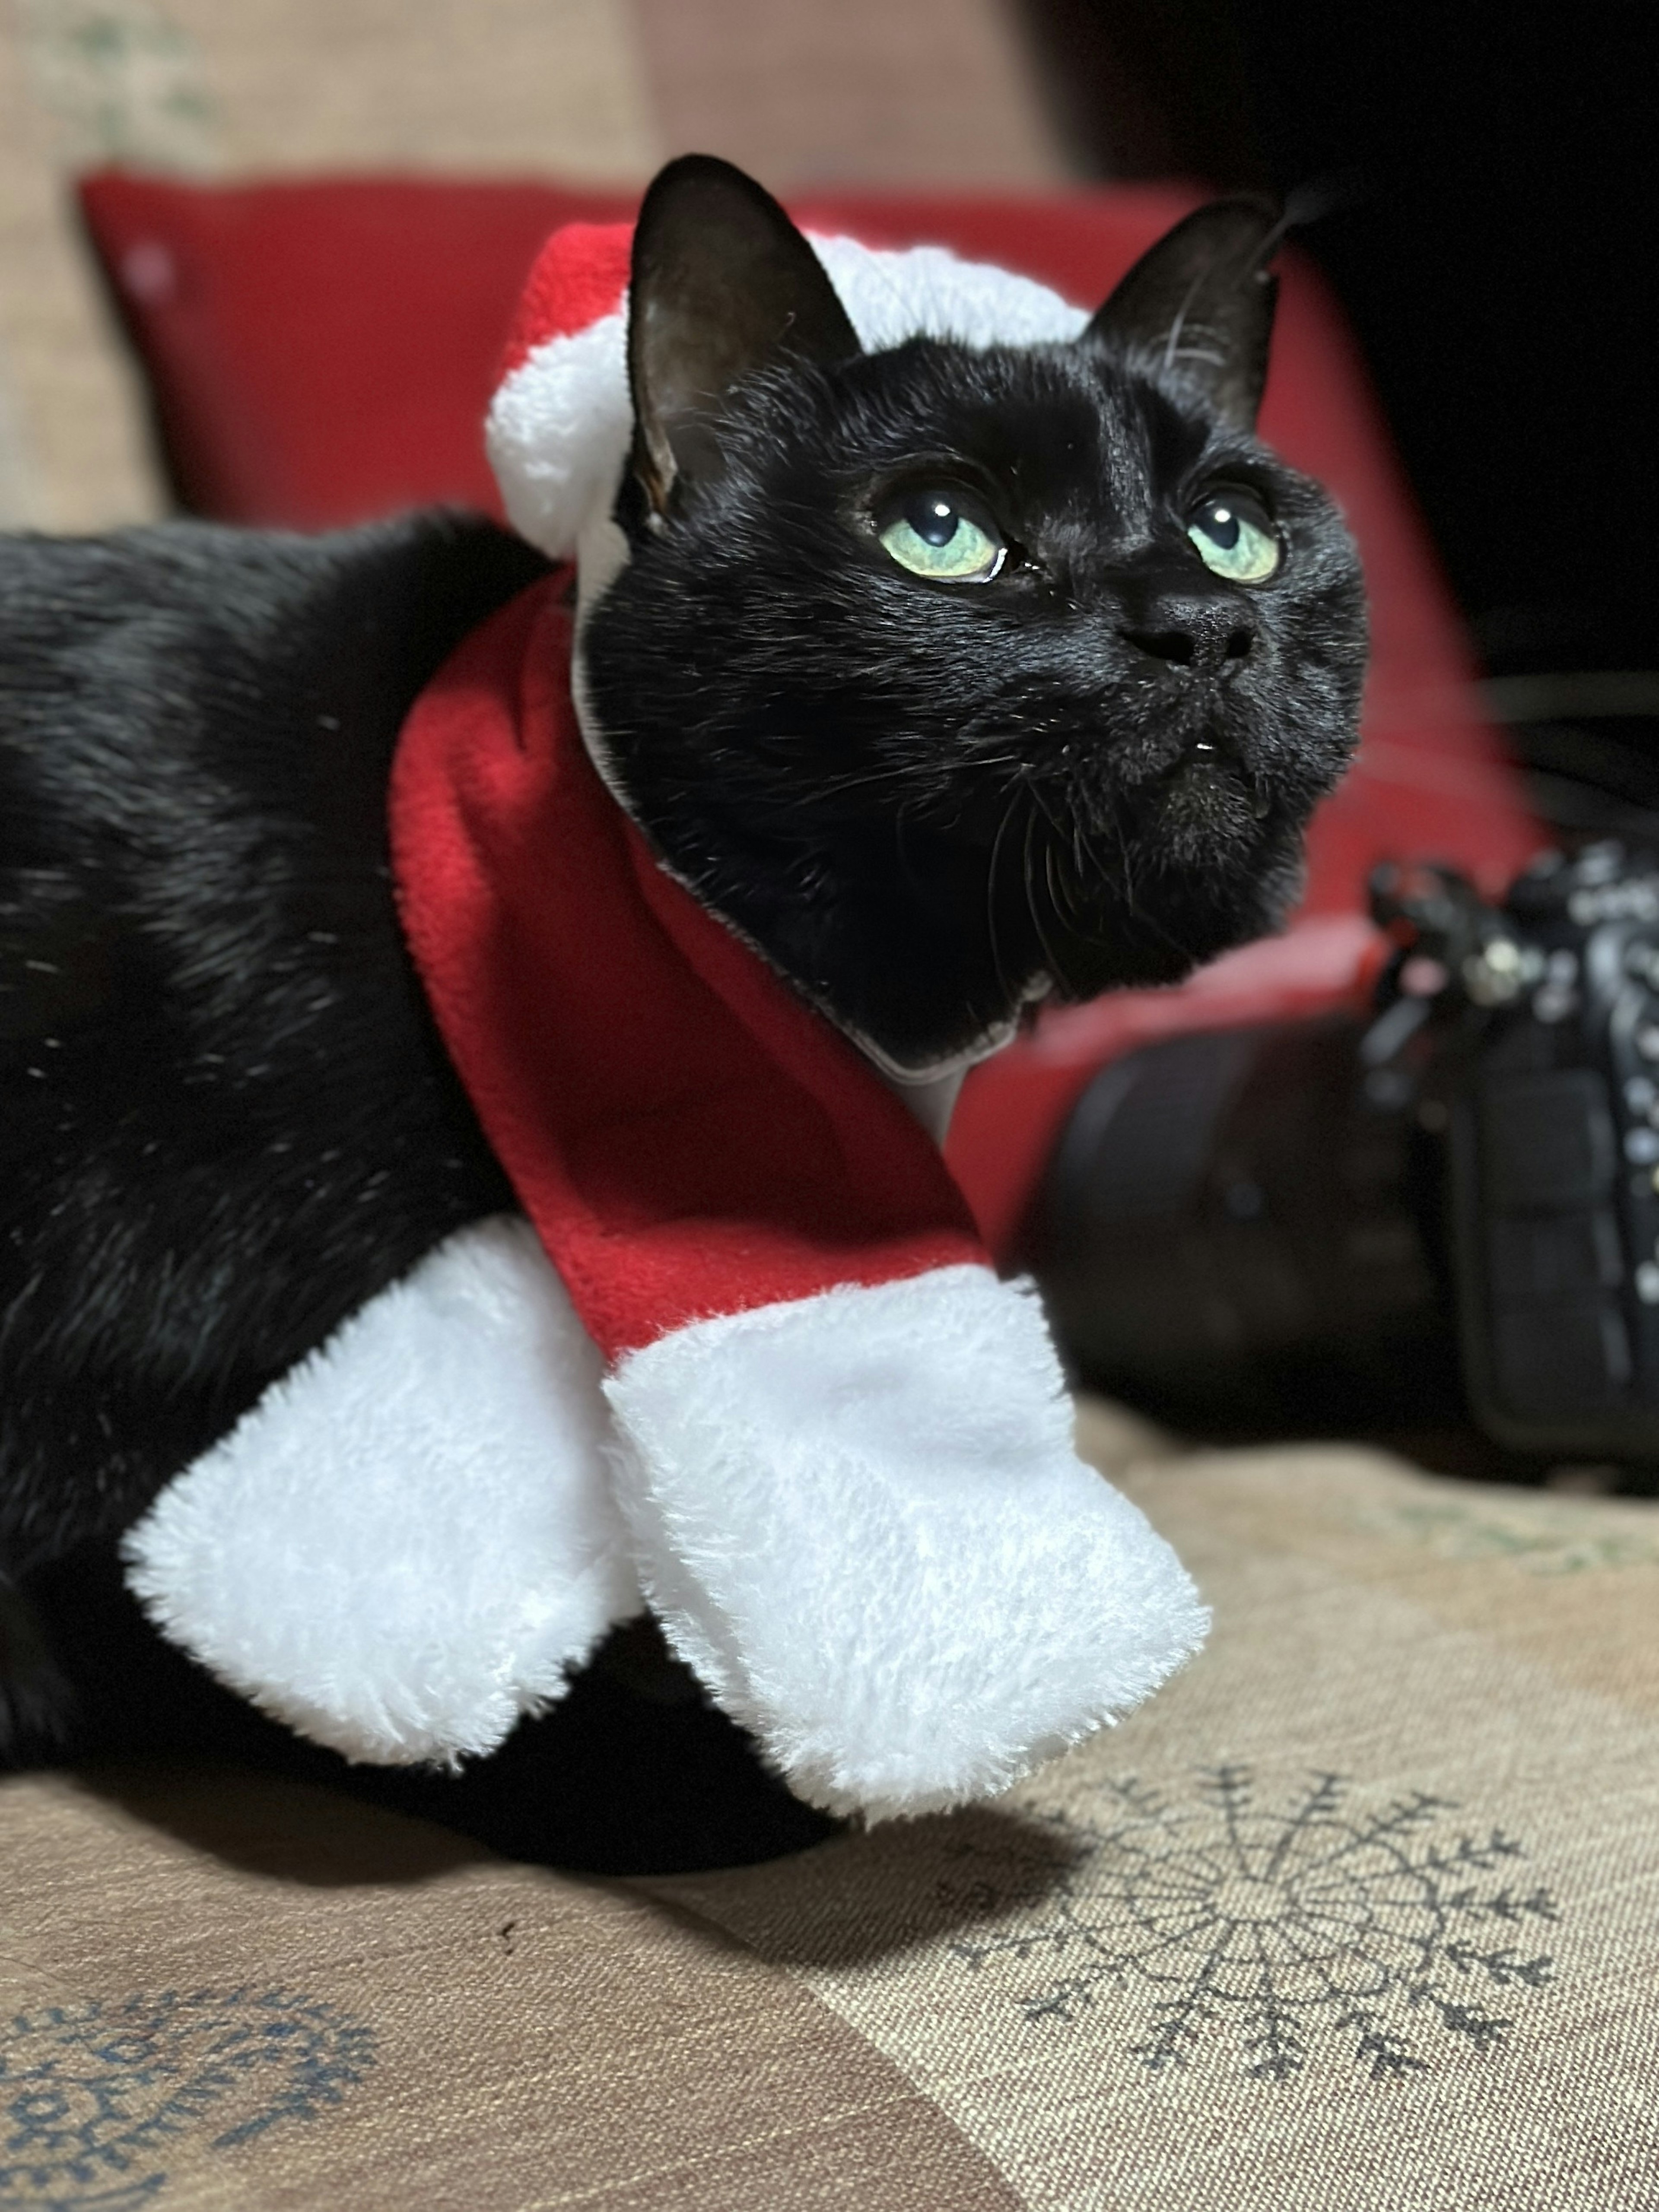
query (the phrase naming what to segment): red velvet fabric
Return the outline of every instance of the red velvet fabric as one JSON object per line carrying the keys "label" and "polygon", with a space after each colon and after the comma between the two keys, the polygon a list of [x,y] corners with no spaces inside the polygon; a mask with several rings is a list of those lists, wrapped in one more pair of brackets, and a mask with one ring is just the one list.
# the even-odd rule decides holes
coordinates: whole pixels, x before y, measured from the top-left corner
{"label": "red velvet fabric", "polygon": [[502,380],[520,367],[535,348],[551,339],[577,333],[619,309],[629,280],[634,225],[572,222],[553,233],[532,266],[506,342],[500,368]]}
{"label": "red velvet fabric", "polygon": [[[527,274],[548,233],[562,222],[611,222],[632,216],[634,197],[524,184],[372,179],[204,187],[106,173],[82,184],[85,217],[148,370],[177,483],[192,507],[228,520],[317,527],[439,498],[500,510],[480,434]],[[1359,763],[1313,824],[1304,922],[1349,924],[1345,956],[1330,928],[1258,949],[1188,1004],[1182,994],[1130,994],[1044,1016],[1035,1034],[969,1079],[952,1131],[950,1156],[996,1249],[1007,1249],[1056,1131],[1094,1066],[1150,1035],[1199,1021],[1248,1020],[1343,1002],[1365,976],[1364,883],[1378,858],[1427,854],[1461,864],[1495,891],[1542,842],[1493,732],[1479,714],[1468,686],[1469,655],[1340,315],[1307,262],[1285,254],[1280,307],[1261,428],[1272,444],[1332,488],[1360,543],[1372,605],[1373,655]],[[1195,196],[1184,191],[1135,188],[1038,198],[811,198],[793,208],[804,222],[890,246],[932,240],[1030,273],[1089,306]]]}
{"label": "red velvet fabric", "polygon": [[591,765],[568,698],[570,627],[558,576],[522,595],[471,636],[421,696],[401,736],[392,781],[391,828],[398,897],[408,939],[445,1042],[488,1137],[590,1334],[611,1361],[688,1322],[814,1294],[845,1282],[872,1285],[985,1256],[960,1194],[930,1139],[852,1048],[661,869]]}

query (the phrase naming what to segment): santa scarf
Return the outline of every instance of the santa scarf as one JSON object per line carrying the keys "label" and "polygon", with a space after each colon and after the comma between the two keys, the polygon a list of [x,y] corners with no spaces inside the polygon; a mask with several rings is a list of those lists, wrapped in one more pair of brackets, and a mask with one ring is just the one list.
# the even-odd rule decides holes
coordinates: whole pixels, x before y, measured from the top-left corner
{"label": "santa scarf", "polygon": [[985,1257],[961,1196],[932,1140],[848,1043],[659,866],[590,762],[569,693],[570,623],[557,577],[523,595],[470,639],[417,703],[401,738],[392,787],[392,854],[404,930],[446,1044],[490,1142],[589,1333],[611,1363],[698,1319],[813,1296],[843,1282],[873,1285]]}
{"label": "santa scarf", "polygon": [[[525,593],[471,638],[417,702],[399,744],[390,808],[399,902],[410,947],[449,1053],[527,1217],[467,1230],[367,1307],[165,1492],[129,1540],[130,1579],[163,1628],[245,1694],[350,1757],[398,1761],[483,1752],[562,1687],[607,1627],[650,1602],[673,1647],[801,1794],[836,1811],[912,1812],[990,1793],[1140,1699],[1201,1638],[1205,1619],[1184,1573],[1139,1513],[1075,1458],[1061,1375],[1033,1292],[995,1278],[934,1144],[856,1050],[660,866],[592,764],[571,691],[571,626],[555,581]],[[627,232],[562,232],[538,265],[491,422],[492,451],[514,520],[555,558],[575,552],[586,606],[626,557],[609,513],[629,431],[624,362]],[[1073,335],[1083,317],[1038,287],[931,252],[892,256],[816,240],[866,345],[927,329],[1019,341]]]}

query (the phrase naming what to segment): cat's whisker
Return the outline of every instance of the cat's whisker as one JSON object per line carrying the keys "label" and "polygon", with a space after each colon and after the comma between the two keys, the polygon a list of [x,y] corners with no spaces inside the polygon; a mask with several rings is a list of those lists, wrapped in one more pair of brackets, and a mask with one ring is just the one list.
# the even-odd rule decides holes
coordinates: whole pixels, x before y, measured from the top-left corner
{"label": "cat's whisker", "polygon": [[1074,825],[1061,837],[1057,839],[1052,849],[1052,875],[1058,917],[1070,931],[1086,938],[1096,933],[1096,926],[1091,923],[1088,891],[1088,878],[1082,863]]}
{"label": "cat's whisker", "polygon": [[1083,868],[1091,876],[1105,880],[1108,873],[1106,864],[1097,848],[1089,829],[1079,820],[1075,829],[1084,854]]}
{"label": "cat's whisker", "polygon": [[[1073,818],[1069,824],[1052,810],[1040,786],[1034,782],[1029,786],[1031,797],[1054,835],[1054,842],[1045,848],[1045,869],[1055,919],[1085,935],[1090,933],[1081,883],[1085,872],[1077,847],[1081,825]],[[1063,845],[1069,837],[1073,849],[1073,882],[1067,883],[1063,864],[1056,878],[1056,862],[1063,862]]]}
{"label": "cat's whisker", "polygon": [[1028,909],[1050,975],[1063,986],[1066,981],[1066,972],[1065,965],[1055,954],[1048,939],[1033,878],[1031,848],[1031,836],[1037,819],[1036,812],[1028,812],[1025,834],[1023,842],[1024,888]]}
{"label": "cat's whisker", "polygon": [[1144,919],[1135,891],[1134,873],[1127,838],[1121,821],[1115,812],[1110,818],[1118,845],[1121,866],[1121,881],[1123,895],[1127,907],[1131,914]]}
{"label": "cat's whisker", "polygon": [[1172,933],[1159,920],[1157,915],[1142,904],[1135,892],[1127,844],[1121,824],[1115,816],[1113,819],[1123,859],[1125,898],[1130,911],[1149,929],[1187,962],[1194,957],[1194,950]]}
{"label": "cat's whisker", "polygon": [[1091,894],[1097,876],[1085,860],[1080,841],[1074,834],[1069,853],[1058,854],[1061,881],[1066,890],[1067,917],[1071,928],[1088,938],[1098,934],[1098,924],[1094,918],[1095,908]]}
{"label": "cat's whisker", "polygon": [[988,871],[986,892],[988,934],[995,976],[1000,990],[1012,997],[1018,986],[1007,974],[997,926],[996,906],[997,878],[1004,840],[1019,807],[1022,788],[1017,783],[1012,789],[993,842]]}
{"label": "cat's whisker", "polygon": [[1044,849],[1044,873],[1050,902],[1056,919],[1062,921],[1066,920],[1065,907],[1067,902],[1063,894],[1061,884],[1056,881],[1054,849],[1051,844],[1046,844]]}

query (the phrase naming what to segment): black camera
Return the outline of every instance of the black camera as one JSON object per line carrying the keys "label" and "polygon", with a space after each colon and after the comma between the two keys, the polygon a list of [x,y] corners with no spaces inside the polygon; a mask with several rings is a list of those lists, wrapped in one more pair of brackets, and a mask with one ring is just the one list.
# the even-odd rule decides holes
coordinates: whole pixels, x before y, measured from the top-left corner
{"label": "black camera", "polygon": [[1535,862],[1494,908],[1452,870],[1430,866],[1378,871],[1372,911],[1393,946],[1370,1017],[1183,1035],[1107,1065],[1081,1097],[1031,1217],[1029,1256],[1082,1376],[1178,1422],[1273,1427],[1434,1425],[1467,1407],[1497,1442],[1518,1452],[1659,1463],[1659,858],[1607,842]]}

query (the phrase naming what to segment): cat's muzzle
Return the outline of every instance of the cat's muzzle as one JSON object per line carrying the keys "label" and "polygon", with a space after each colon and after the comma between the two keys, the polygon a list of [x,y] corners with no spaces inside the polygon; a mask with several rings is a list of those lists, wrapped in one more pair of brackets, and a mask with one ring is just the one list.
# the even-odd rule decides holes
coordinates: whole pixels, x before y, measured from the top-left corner
{"label": "cat's muzzle", "polygon": [[1224,735],[1194,738],[1183,761],[1178,763],[1175,774],[1221,775],[1231,770],[1243,787],[1249,811],[1256,820],[1265,820],[1272,810],[1272,797],[1249,772],[1237,745]]}

